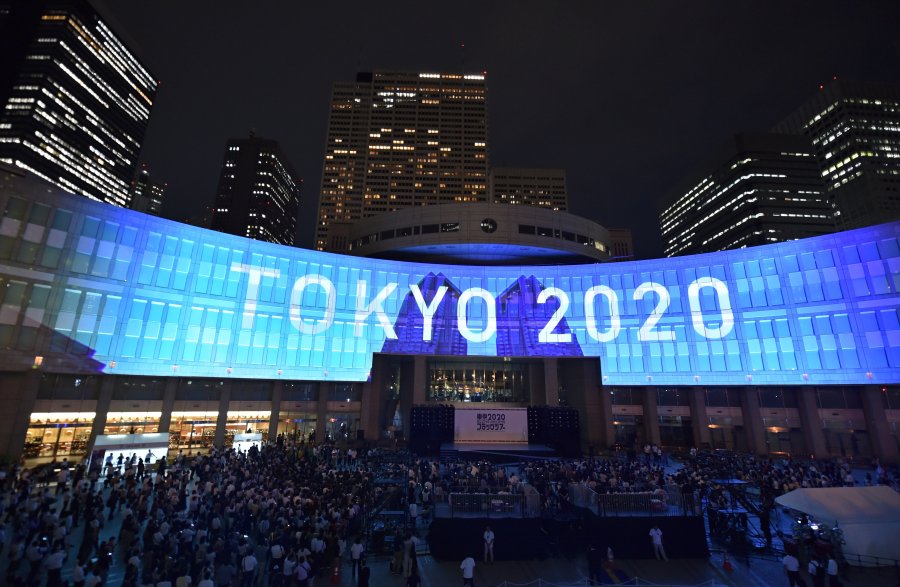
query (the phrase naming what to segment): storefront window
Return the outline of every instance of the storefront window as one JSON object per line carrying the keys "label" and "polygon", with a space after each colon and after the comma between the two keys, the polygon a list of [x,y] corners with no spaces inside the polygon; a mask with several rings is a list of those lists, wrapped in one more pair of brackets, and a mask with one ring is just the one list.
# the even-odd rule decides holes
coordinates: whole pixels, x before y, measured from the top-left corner
{"label": "storefront window", "polygon": [[712,449],[721,449],[742,452],[747,450],[747,446],[745,432],[741,423],[741,419],[727,416],[709,416],[710,444]]}
{"label": "storefront window", "polygon": [[674,416],[667,415],[663,416],[659,416],[660,443],[663,447],[674,447],[681,448],[694,446],[693,430],[691,423],[691,418],[686,416]]}
{"label": "storefront window", "polygon": [[631,415],[620,415],[613,421],[615,436],[615,442],[622,445],[626,448],[630,448],[641,442],[643,437],[643,417]]}
{"label": "storefront window", "polygon": [[108,412],[103,434],[133,434],[154,433],[158,431],[161,412],[157,411],[155,412]]}
{"label": "storefront window", "polygon": [[479,363],[473,362],[448,362],[429,362],[428,366],[426,395],[429,401],[444,402],[527,402],[529,397],[528,364],[504,361]]}
{"label": "storefront window", "polygon": [[834,419],[823,420],[827,452],[831,454],[849,458],[858,457],[872,457],[872,449],[865,423],[851,420]]}
{"label": "storefront window", "polygon": [[200,410],[180,411],[173,411],[171,420],[169,444],[170,450],[183,452],[187,454],[207,453],[213,446],[218,415],[218,402],[209,402],[213,405]]}
{"label": "storefront window", "polygon": [[263,445],[268,439],[269,426],[271,415],[271,406],[270,402],[257,402],[255,403],[265,404],[268,409],[250,408],[237,408],[228,412],[224,440],[224,447],[231,447],[233,443],[234,435],[238,433],[261,433]]}
{"label": "storefront window", "polygon": [[769,454],[788,455],[806,455],[806,445],[803,432],[800,427],[789,426],[789,421],[783,418],[762,418],[765,434],[765,439]]}
{"label": "storefront window", "polygon": [[33,412],[30,417],[29,427],[26,434],[24,454],[25,459],[40,459],[36,462],[49,462],[55,460],[60,460],[65,457],[72,461],[71,457],[84,456],[87,450],[87,446],[96,412]]}
{"label": "storefront window", "polygon": [[281,412],[279,419],[277,431],[278,435],[283,435],[290,440],[296,442],[313,442],[315,439],[315,433],[317,422],[317,417],[315,412]]}
{"label": "storefront window", "polygon": [[329,413],[326,417],[326,438],[331,441],[338,442],[350,441],[356,439],[356,431],[358,428],[359,419],[357,415],[344,413]]}

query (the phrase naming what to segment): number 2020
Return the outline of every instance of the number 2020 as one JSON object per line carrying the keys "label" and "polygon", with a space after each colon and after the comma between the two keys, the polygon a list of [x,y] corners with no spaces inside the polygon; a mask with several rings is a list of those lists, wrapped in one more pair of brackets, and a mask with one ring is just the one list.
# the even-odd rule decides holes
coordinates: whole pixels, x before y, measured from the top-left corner
{"label": "number 2020", "polygon": [[[734,328],[734,319],[727,284],[718,279],[710,277],[700,277],[688,285],[688,299],[692,326],[698,334],[708,339],[720,339],[726,337]],[[603,343],[615,340],[621,329],[617,292],[604,284],[590,287],[584,294],[585,321],[587,333],[593,340]],[[634,300],[641,300],[651,292],[657,294],[658,299],[655,307],[638,330],[638,341],[675,341],[675,331],[657,331],[656,326],[670,305],[671,297],[667,287],[655,282],[643,282],[635,289],[632,296]],[[544,304],[552,297],[559,299],[559,306],[537,337],[541,343],[571,343],[572,333],[557,333],[553,332],[563,318],[570,305],[568,294],[559,288],[549,287],[540,292],[536,303]],[[699,291],[704,288],[712,288],[718,299],[722,322],[716,327],[710,327],[705,324],[700,303]],[[603,331],[598,331],[595,308],[595,299],[599,296],[605,298],[609,309],[609,327]]]}

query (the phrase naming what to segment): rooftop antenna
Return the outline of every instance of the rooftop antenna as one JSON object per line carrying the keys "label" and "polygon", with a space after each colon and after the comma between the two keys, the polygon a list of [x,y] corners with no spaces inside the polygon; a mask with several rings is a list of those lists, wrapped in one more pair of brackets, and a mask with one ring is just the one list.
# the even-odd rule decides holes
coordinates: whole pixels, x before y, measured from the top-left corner
{"label": "rooftop antenna", "polygon": [[466,61],[465,42],[461,40],[459,44],[460,56],[460,72],[463,73],[466,71]]}

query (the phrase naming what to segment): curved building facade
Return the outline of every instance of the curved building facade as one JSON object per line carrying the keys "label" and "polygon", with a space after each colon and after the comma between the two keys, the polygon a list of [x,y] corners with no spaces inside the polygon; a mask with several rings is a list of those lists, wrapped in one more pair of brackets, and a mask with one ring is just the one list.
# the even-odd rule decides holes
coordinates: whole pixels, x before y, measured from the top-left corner
{"label": "curved building facade", "polygon": [[59,193],[7,173],[0,178],[0,454],[37,461],[86,455],[99,433],[169,432],[171,450],[196,451],[227,444],[237,431],[374,441],[408,431],[412,407],[427,404],[495,408],[568,405],[577,409],[583,445],[601,448],[617,443],[651,442],[671,446],[707,446],[767,453],[897,457],[900,422],[900,294],[900,224],[894,223],[800,241],[682,258],[606,264],[513,265],[417,263],[339,255],[292,248],[209,231]]}
{"label": "curved building facade", "polygon": [[350,251],[357,256],[424,262],[438,261],[451,264],[519,265],[569,264],[601,262],[610,258],[609,232],[599,224],[568,213],[539,207],[502,204],[472,203],[412,207],[356,222],[350,230]]}

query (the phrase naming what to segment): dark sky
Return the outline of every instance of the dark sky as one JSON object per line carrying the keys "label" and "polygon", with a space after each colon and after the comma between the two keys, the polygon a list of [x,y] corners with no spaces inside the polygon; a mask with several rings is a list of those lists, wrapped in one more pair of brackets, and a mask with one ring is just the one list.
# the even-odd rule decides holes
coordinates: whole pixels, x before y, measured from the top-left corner
{"label": "dark sky", "polygon": [[311,246],[323,157],[331,84],[355,79],[355,72],[388,69],[420,71],[488,71],[489,154],[493,165],[566,168],[571,211],[609,227],[632,227],[638,257],[660,255],[655,203],[737,131],[767,130],[834,76],[856,80],[900,82],[900,1],[721,2],[491,1],[418,2],[204,1],[169,0],[144,2],[106,0],[107,7],[137,45],[140,56],[161,82],[142,154],[156,179],[170,183],[164,215],[177,219],[200,212],[213,202],[226,139],[250,133],[278,140],[305,183],[301,198],[301,246]]}

